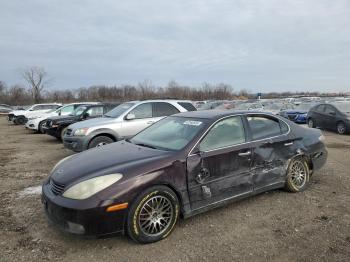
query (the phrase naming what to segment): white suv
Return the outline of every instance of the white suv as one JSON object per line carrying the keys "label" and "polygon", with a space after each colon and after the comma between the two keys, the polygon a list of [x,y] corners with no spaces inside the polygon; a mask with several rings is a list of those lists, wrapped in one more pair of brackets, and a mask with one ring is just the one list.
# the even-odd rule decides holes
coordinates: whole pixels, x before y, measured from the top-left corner
{"label": "white suv", "polygon": [[84,105],[96,104],[99,102],[80,102],[78,103],[73,103],[65,105],[58,109],[52,110],[48,112],[34,115],[28,115],[27,119],[25,121],[25,126],[28,130],[29,129],[43,133],[42,125],[43,126],[44,125],[47,118],[55,116],[63,116],[71,114],[78,107]]}
{"label": "white suv", "polygon": [[69,149],[78,152],[91,148],[103,145],[131,137],[147,127],[167,116],[182,112],[191,111],[195,111],[196,109],[190,101],[166,100],[147,100],[145,101],[134,101],[123,103],[101,117],[76,123],[69,126],[63,138],[64,146]]}
{"label": "white suv", "polygon": [[35,104],[31,106],[28,109],[24,110],[16,110],[9,112],[8,117],[8,121],[10,121],[16,124],[24,124],[28,116],[32,116],[36,114],[39,114],[51,111],[51,110],[56,109],[62,106],[61,104],[53,103],[48,103],[44,104]]}

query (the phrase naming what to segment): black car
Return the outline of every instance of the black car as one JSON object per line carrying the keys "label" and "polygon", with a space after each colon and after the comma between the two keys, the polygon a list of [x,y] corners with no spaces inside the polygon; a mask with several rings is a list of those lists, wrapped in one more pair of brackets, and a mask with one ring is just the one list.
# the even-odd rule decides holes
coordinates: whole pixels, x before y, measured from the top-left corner
{"label": "black car", "polygon": [[342,101],[340,102],[334,102],[325,104],[321,104],[312,108],[309,112],[307,116],[307,122],[309,127],[318,127],[323,129],[334,130],[341,134],[345,134],[350,132],[350,102],[346,101]]}
{"label": "black car", "polygon": [[124,140],[77,154],[60,161],[53,169],[50,175],[43,185],[42,201],[49,220],[63,230],[71,233],[85,235],[107,235],[124,231],[134,240],[141,243],[149,243],[163,239],[170,234],[180,216],[186,218],[236,200],[257,194],[269,190],[280,188],[293,192],[303,191],[308,185],[311,174],[326,163],[327,153],[320,130],[301,127],[286,119],[268,113],[229,111],[197,111],[177,114],[163,119],[142,131],[129,140]]}
{"label": "black car", "polygon": [[83,105],[79,106],[72,114],[65,116],[59,116],[51,117],[47,119],[43,128],[44,132],[49,135],[56,137],[58,139],[62,139],[68,126],[71,124],[81,121],[93,118],[99,117],[121,104],[119,103],[98,103],[100,104]]}

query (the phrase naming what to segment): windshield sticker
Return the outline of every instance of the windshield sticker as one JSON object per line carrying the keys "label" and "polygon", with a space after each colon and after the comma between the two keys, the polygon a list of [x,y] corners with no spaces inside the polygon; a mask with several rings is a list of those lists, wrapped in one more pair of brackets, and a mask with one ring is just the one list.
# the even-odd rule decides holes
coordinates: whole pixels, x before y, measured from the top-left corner
{"label": "windshield sticker", "polygon": [[199,121],[192,121],[188,120],[183,123],[184,125],[199,126],[203,123]]}

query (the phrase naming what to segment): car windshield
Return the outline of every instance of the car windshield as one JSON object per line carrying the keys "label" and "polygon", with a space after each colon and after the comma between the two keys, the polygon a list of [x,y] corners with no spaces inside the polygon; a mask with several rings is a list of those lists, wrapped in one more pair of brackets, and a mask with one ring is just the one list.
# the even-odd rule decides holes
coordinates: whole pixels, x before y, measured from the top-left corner
{"label": "car windshield", "polygon": [[130,142],[138,145],[157,149],[174,151],[179,150],[185,147],[194,137],[197,134],[206,126],[206,121],[208,120],[202,119],[193,118],[175,117],[168,117],[162,120],[161,120],[138,134],[131,139]]}
{"label": "car windshield", "polygon": [[82,114],[87,108],[86,106],[80,106],[74,110],[71,114],[71,115],[76,116],[78,116]]}
{"label": "car windshield", "polygon": [[124,103],[116,107],[115,108],[104,115],[106,117],[117,118],[133,106],[136,104],[134,103],[127,102],[129,103]]}
{"label": "car windshield", "polygon": [[309,111],[312,107],[316,105],[315,103],[303,103],[301,104],[295,109],[300,110]]}
{"label": "car windshield", "polygon": [[350,103],[348,102],[339,102],[337,103],[331,103],[340,111],[346,113],[350,113]]}

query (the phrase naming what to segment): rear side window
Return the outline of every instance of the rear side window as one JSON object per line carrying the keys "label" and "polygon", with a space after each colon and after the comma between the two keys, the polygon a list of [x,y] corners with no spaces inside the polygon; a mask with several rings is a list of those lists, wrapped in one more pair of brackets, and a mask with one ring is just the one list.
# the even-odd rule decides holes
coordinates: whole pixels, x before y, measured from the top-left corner
{"label": "rear side window", "polygon": [[172,115],[180,112],[179,110],[172,105],[168,103],[162,102],[156,102],[158,103],[153,103],[154,107],[153,117],[159,117]]}
{"label": "rear side window", "polygon": [[103,115],[103,108],[102,106],[100,107],[93,107],[89,109],[88,109],[87,113],[91,116],[96,116]]}
{"label": "rear side window", "polygon": [[274,118],[270,118],[262,116],[248,116],[247,119],[252,133],[252,137],[254,140],[266,138],[278,135],[282,134],[281,133],[281,129],[279,120]]}
{"label": "rear side window", "polygon": [[130,113],[135,115],[135,119],[151,118],[152,116],[152,104],[150,103],[144,103],[134,108]]}
{"label": "rear side window", "polygon": [[197,110],[192,103],[186,102],[179,102],[177,103],[188,111],[197,111]]}

